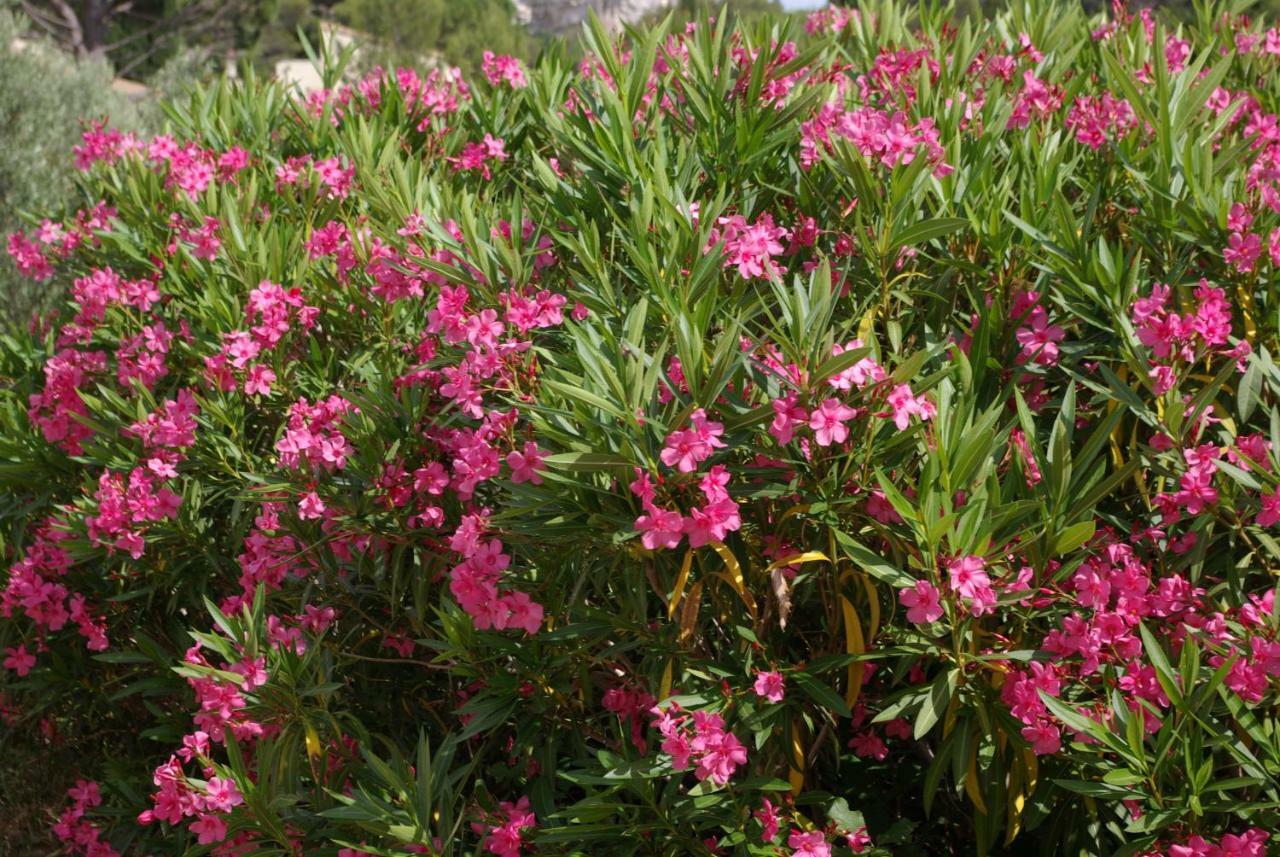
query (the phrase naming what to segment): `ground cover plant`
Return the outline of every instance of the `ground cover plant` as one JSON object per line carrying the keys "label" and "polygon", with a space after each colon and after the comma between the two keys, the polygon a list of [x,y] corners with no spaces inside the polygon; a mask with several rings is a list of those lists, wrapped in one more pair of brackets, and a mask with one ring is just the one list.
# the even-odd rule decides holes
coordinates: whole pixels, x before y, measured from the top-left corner
{"label": "ground cover plant", "polygon": [[10,261],[29,278],[73,281],[60,310],[0,339],[0,521],[7,566],[0,602],[0,754],[60,762],[4,772],[0,800],[38,775],[58,799],[44,808],[50,838],[72,855],[663,855],[1034,854],[1259,857],[1280,848],[1277,568],[1280,563],[1280,374],[1271,357],[1280,325],[1279,30],[1225,5],[1204,5],[1183,25],[1119,6],[1090,18],[1075,4],[1036,1],[965,19],[946,6],[870,5],[732,28],[725,18],[613,35],[589,27],[580,65],[552,49],[531,66],[489,55],[480,77],[396,69],[347,82],[331,63],[328,90],[302,99],[249,75],[168,104],[167,131],[145,139],[91,123],[75,152],[86,203],[7,237]]}

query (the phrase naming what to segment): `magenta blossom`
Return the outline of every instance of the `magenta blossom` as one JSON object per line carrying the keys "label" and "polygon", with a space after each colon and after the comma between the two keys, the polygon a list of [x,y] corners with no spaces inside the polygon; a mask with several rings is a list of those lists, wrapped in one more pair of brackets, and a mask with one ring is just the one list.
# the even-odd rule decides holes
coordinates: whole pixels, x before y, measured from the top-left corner
{"label": "magenta blossom", "polygon": [[936,415],[936,408],[932,403],[922,396],[916,398],[907,384],[895,385],[888,397],[887,403],[891,409],[893,422],[899,430],[905,430],[909,424],[911,416],[916,416],[922,421],[927,421]]}
{"label": "magenta blossom", "polygon": [[824,447],[844,442],[850,433],[845,423],[858,415],[855,410],[844,405],[838,399],[828,398],[823,401],[820,406],[811,413],[808,423],[814,432],[815,442],[820,446]]}
{"label": "magenta blossom", "polygon": [[913,586],[899,591],[899,601],[908,609],[907,616],[908,620],[917,624],[927,624],[938,620],[943,614],[943,609],[940,603],[940,594],[937,588],[927,581],[919,580]]}
{"label": "magenta blossom", "polygon": [[767,699],[770,703],[777,703],[782,701],[784,697],[784,678],[779,672],[766,672],[762,671],[758,673],[754,683],[754,690],[758,697]]}

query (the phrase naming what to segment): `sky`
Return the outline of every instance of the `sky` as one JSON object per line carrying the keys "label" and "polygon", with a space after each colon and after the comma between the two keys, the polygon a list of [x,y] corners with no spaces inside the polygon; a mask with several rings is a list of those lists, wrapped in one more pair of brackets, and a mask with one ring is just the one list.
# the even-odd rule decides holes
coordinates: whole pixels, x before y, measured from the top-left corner
{"label": "sky", "polygon": [[825,0],[781,0],[782,7],[787,10],[800,10],[815,9],[820,7],[826,5]]}

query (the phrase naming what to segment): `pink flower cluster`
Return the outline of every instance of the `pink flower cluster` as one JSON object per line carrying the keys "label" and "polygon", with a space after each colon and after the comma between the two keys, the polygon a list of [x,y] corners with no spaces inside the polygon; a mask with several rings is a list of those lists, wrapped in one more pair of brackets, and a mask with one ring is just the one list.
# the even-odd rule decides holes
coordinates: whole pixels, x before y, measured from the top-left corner
{"label": "pink flower cluster", "polygon": [[737,504],[728,493],[729,473],[723,466],[717,465],[700,479],[699,486],[703,499],[702,505],[693,507],[687,516],[655,504],[655,488],[648,475],[637,469],[636,478],[630,485],[630,491],[640,499],[645,511],[636,519],[635,527],[641,534],[642,545],[650,550],[677,547],[684,536],[688,536],[690,547],[697,548],[713,542],[723,541],[727,534],[740,529],[741,521]]}
{"label": "pink flower cluster", "polygon": [[[175,827],[185,822],[201,846],[223,842],[228,834],[227,815],[245,801],[234,779],[219,771],[211,760],[213,744],[225,742],[228,732],[244,747],[266,734],[270,729],[251,717],[248,711],[249,700],[245,695],[264,685],[268,679],[265,658],[244,656],[237,662],[221,665],[219,671],[239,676],[233,680],[212,671],[200,676],[189,676],[187,681],[195,693],[199,708],[195,716],[196,730],[183,737],[181,747],[153,772],[154,792],[151,797],[152,806],[139,815],[138,822],[145,825],[160,821]],[[211,668],[198,643],[186,652],[185,663],[198,668]],[[187,763],[199,765],[203,779],[189,778],[184,767]]]}
{"label": "pink flower cluster", "polygon": [[787,230],[775,224],[771,214],[765,213],[749,224],[742,215],[722,217],[717,221],[717,228],[711,230],[708,242],[710,248],[723,241],[724,267],[736,269],[743,279],[776,279],[786,271],[774,262],[774,257],[781,255],[786,248],[782,242],[790,236]]}
{"label": "pink flower cluster", "polygon": [[478,630],[523,629],[528,635],[537,633],[543,621],[543,608],[522,591],[502,591],[498,584],[502,573],[510,564],[511,558],[503,552],[503,543],[497,539],[483,540],[480,523],[471,524],[479,517],[471,514],[450,540],[450,548],[462,556],[463,560],[450,571],[450,591],[464,610],[471,615]]}
{"label": "pink flower cluster", "polygon": [[536,828],[536,817],[530,809],[529,798],[522,797],[515,803],[502,801],[499,806],[500,819],[490,824],[472,823],[473,832],[484,835],[483,846],[485,851],[500,857],[520,857],[525,846],[524,837],[526,833]]}
{"label": "pink flower cluster", "polygon": [[771,703],[780,703],[784,697],[784,678],[780,673],[773,671],[762,671],[757,673],[753,688],[757,696],[766,700]]}
{"label": "pink flower cluster", "polygon": [[[832,857],[832,847],[828,838],[829,834],[842,832],[834,825],[828,825],[827,830],[812,830],[790,829],[787,833],[787,847],[790,851],[788,857]],[[761,807],[751,814],[761,825],[761,841],[766,844],[774,843],[781,829],[781,815],[778,808],[767,797],[761,801]],[[843,831],[846,846],[855,854],[862,854],[873,844],[864,826],[854,831]],[[779,854],[787,853],[779,850]]]}
{"label": "pink flower cluster", "polygon": [[1155,359],[1150,374],[1155,394],[1162,396],[1176,385],[1179,360],[1183,364],[1193,364],[1208,351],[1217,350],[1224,356],[1241,360],[1252,351],[1246,339],[1233,348],[1225,350],[1231,331],[1232,318],[1230,306],[1222,289],[1209,285],[1203,278],[1194,290],[1196,305],[1191,312],[1180,314],[1169,308],[1171,292],[1170,287],[1159,283],[1153,285],[1150,296],[1135,300],[1131,309],[1131,316],[1139,341],[1150,349]]}
{"label": "pink flower cluster", "polygon": [[46,219],[28,235],[20,230],[12,233],[7,237],[6,250],[21,275],[39,281],[47,280],[54,275],[53,261],[69,258],[75,250],[86,243],[95,246],[101,242],[94,232],[110,230],[117,211],[104,202],[100,202],[92,208],[78,210],[70,221],[58,222]]}
{"label": "pink flower cluster", "polygon": [[317,308],[306,303],[299,288],[286,289],[265,279],[252,290],[246,303],[245,316],[250,328],[223,334],[220,351],[204,359],[206,382],[224,392],[235,391],[239,385],[247,395],[270,395],[274,383],[278,380],[275,372],[266,362],[256,362],[264,355],[275,356],[285,336],[295,329],[303,335],[311,330],[319,312]]}
{"label": "pink flower cluster", "polygon": [[1106,92],[1098,96],[1078,96],[1064,120],[1065,127],[1074,131],[1076,140],[1094,150],[1098,150],[1109,141],[1116,142],[1137,126],[1137,118],[1128,100],[1115,98]]}
{"label": "pink flower cluster", "polygon": [[1259,828],[1252,828],[1240,834],[1225,834],[1216,845],[1197,835],[1192,836],[1184,842],[1167,846],[1164,857],[1266,857],[1267,851],[1266,843],[1270,838],[1270,834]]}
{"label": "pink flower cluster", "polygon": [[501,163],[508,157],[503,140],[486,133],[480,142],[467,142],[457,156],[450,158],[456,171],[478,171],[486,181],[492,179],[491,163]]}
{"label": "pink flower cluster", "polygon": [[135,560],[141,558],[145,549],[146,524],[176,518],[182,498],[167,487],[155,487],[161,481],[149,468],[137,467],[130,471],[127,478],[121,473],[104,472],[99,479],[98,488],[93,497],[92,513],[86,515],[84,519],[89,539],[92,544],[125,551]]}
{"label": "pink flower cluster", "polygon": [[519,60],[513,57],[504,55],[496,55],[492,52],[485,50],[482,55],[482,71],[489,83],[495,87],[504,83],[514,89],[521,89],[528,85],[524,70]]}
{"label": "pink flower cluster", "polygon": [[[825,398],[811,411],[806,411],[797,393],[787,393],[769,402],[775,415],[767,431],[782,445],[787,445],[795,438],[797,429],[806,426],[813,432],[813,442],[821,448],[844,444],[851,434],[847,423],[868,414],[867,409],[851,407],[836,397]],[[879,385],[888,379],[887,372],[870,356],[865,356],[828,378],[828,386],[840,391],[863,390],[874,386],[879,388],[876,392],[884,395],[884,403],[889,409],[876,415],[890,419],[899,430],[906,430],[913,416],[925,422],[936,416],[936,406],[923,395],[916,396],[907,384],[893,384],[885,394]],[[793,365],[784,365],[767,354],[763,361],[765,368],[794,384],[803,384],[807,373]],[[855,339],[844,345],[834,344],[831,353],[836,356],[862,349],[864,343]],[[801,442],[807,451],[807,439]]]}
{"label": "pink flower cluster", "polygon": [[[101,618],[95,615],[82,595],[71,593],[63,582],[72,565],[71,557],[60,544],[72,535],[56,521],[50,520],[35,530],[34,537],[22,556],[9,570],[9,577],[0,596],[0,616],[10,618],[19,612],[34,624],[42,639],[47,633],[60,631],[70,621],[76,623],[90,651],[104,651],[108,646],[106,627]],[[34,657],[27,652],[24,645],[10,650],[4,666],[23,675],[34,666]]]}
{"label": "pink flower cluster", "polygon": [[652,695],[640,688],[625,688],[615,687],[606,691],[602,699],[602,708],[616,715],[624,724],[630,725],[630,739],[638,751],[644,755],[647,751],[647,742],[644,737],[647,724],[645,719],[657,701]]}
{"label": "pink flower cluster", "polygon": [[1047,310],[1039,303],[1040,295],[1037,291],[1024,291],[1016,294],[1010,313],[1011,318],[1020,321],[1022,325],[1015,331],[1015,337],[1022,349],[1017,359],[1022,365],[1029,362],[1047,366],[1057,365],[1059,357],[1058,344],[1065,338],[1065,331],[1061,326],[1050,323]]}
{"label": "pink flower cluster", "polygon": [[918,157],[923,157],[928,163],[934,176],[941,178],[953,172],[954,168],[946,162],[946,152],[941,143],[938,129],[931,118],[926,117],[914,122],[901,110],[878,110],[868,106],[847,111],[832,103],[823,106],[815,117],[802,124],[800,162],[807,169],[817,163],[824,153],[831,151],[836,139],[842,139],[852,144],[868,162],[880,164],[888,169],[910,164]]}
{"label": "pink flower cluster", "polygon": [[746,763],[748,756],[746,748],[733,734],[725,729],[724,719],[717,713],[696,711],[689,715],[683,714],[679,705],[671,703],[665,708],[654,707],[651,712],[656,716],[651,725],[664,737],[661,748],[671,759],[674,770],[683,771],[693,767],[698,781],[710,780],[714,785],[723,786],[730,780],[736,769]]}
{"label": "pink flower cluster", "polygon": [[351,115],[368,115],[379,109],[386,91],[399,91],[411,126],[421,133],[442,134],[447,128],[446,120],[458,111],[472,96],[459,68],[445,66],[434,68],[424,78],[411,68],[398,68],[393,75],[377,67],[355,84],[344,84],[336,90],[322,89],[308,94],[303,104],[304,111],[313,119],[322,119],[327,113],[330,123],[336,127]]}
{"label": "pink flower cluster", "polygon": [[86,817],[89,810],[101,805],[102,799],[99,783],[78,779],[76,783],[67,793],[73,803],[61,813],[52,828],[53,835],[60,841],[70,854],[82,857],[119,857],[119,853],[109,844],[103,841],[101,828]]}
{"label": "pink flower cluster", "polygon": [[[1203,590],[1176,573],[1153,579],[1151,569],[1140,558],[1134,546],[1162,537],[1158,530],[1137,534],[1129,545],[1104,532],[1097,547],[1069,580],[1073,603],[1091,611],[1085,615],[1076,610],[1064,617],[1059,628],[1050,631],[1039,646],[1056,658],[1052,664],[1035,663],[1011,669],[1001,690],[1002,699],[1025,726],[1022,733],[1038,754],[1054,753],[1061,747],[1060,732],[1040,698],[1041,692],[1057,697],[1069,686],[1088,691],[1098,700],[1090,715],[1106,723],[1110,718],[1107,698],[1111,684],[1106,675],[1118,675],[1114,682],[1132,715],[1141,717],[1149,734],[1160,728],[1160,713],[1171,704],[1150,663],[1143,659],[1143,644],[1137,633],[1137,622],[1144,621],[1158,637],[1172,644],[1174,660],[1189,634],[1198,634],[1213,644],[1242,654],[1228,671],[1224,684],[1249,704],[1259,702],[1275,677],[1280,675],[1280,645],[1270,617],[1274,592],[1252,597],[1234,615],[1208,611]],[[1226,658],[1215,654],[1208,661],[1216,667],[1226,663]]]}
{"label": "pink flower cluster", "polygon": [[315,472],[332,472],[344,468],[351,448],[342,432],[342,420],[348,414],[358,410],[338,394],[334,394],[312,405],[304,398],[298,400],[290,408],[286,430],[276,445],[281,467],[296,470],[306,469]]}
{"label": "pink flower cluster", "polygon": [[1014,102],[1013,110],[1006,124],[1007,128],[1016,130],[1028,127],[1033,120],[1042,120],[1050,118],[1060,109],[1064,96],[1061,88],[1041,81],[1031,69],[1023,72],[1023,85]]}

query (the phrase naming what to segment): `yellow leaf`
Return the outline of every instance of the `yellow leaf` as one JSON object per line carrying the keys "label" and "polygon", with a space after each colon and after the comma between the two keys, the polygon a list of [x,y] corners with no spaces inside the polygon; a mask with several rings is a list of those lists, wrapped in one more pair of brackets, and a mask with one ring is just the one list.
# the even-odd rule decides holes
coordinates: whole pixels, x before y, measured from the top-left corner
{"label": "yellow leaf", "polygon": [[798,554],[777,560],[765,568],[764,574],[768,574],[775,570],[789,566],[802,564],[815,561],[830,561],[826,554],[820,551],[809,551],[804,553]]}
{"label": "yellow leaf", "polygon": [[305,736],[305,743],[308,756],[312,758],[318,758],[322,753],[320,741],[317,732],[310,722],[304,722]]}
{"label": "yellow leaf", "polygon": [[1004,845],[1008,845],[1017,837],[1021,827],[1021,815],[1026,802],[1026,796],[1023,792],[1022,787],[1024,765],[1019,755],[1010,766],[1007,791],[1007,832]]}
{"label": "yellow leaf", "polygon": [[1255,305],[1253,291],[1242,284],[1237,287],[1237,294],[1243,315],[1246,339],[1251,344],[1255,341],[1257,331],[1255,319]]}
{"label": "yellow leaf", "polygon": [[977,744],[975,740],[971,746],[969,765],[964,784],[965,791],[974,805],[976,810],[985,816],[988,811],[984,801],[977,777]]}
{"label": "yellow leaf", "polygon": [[803,788],[804,778],[805,757],[803,744],[798,727],[793,723],[791,727],[792,753],[793,759],[789,774],[789,779],[792,793],[798,795]]}
{"label": "yellow leaf", "polygon": [[672,595],[668,603],[669,620],[674,618],[679,602],[687,584],[691,568],[693,556],[693,549],[687,549]]}
{"label": "yellow leaf", "polygon": [[1029,747],[1022,751],[1023,761],[1026,767],[1026,795],[1031,795],[1034,791],[1038,781],[1038,759],[1035,754]]}
{"label": "yellow leaf", "polygon": [[778,520],[779,525],[783,523],[790,518],[796,515],[801,514],[809,510],[809,504],[801,504],[799,505],[793,506],[786,510]]}
{"label": "yellow leaf", "polygon": [[[847,653],[857,655],[863,654],[866,649],[861,627],[857,614],[848,598],[841,594],[840,598],[843,615]],[[859,696],[863,681],[864,665],[858,660],[849,665],[847,686],[845,698],[846,705],[852,708]]]}
{"label": "yellow leaf", "polygon": [[699,580],[694,584],[685,600],[681,611],[679,641],[683,643],[688,640],[691,635],[697,619],[702,593],[703,581]]}
{"label": "yellow leaf", "polygon": [[[1124,419],[1118,420],[1110,436],[1110,445],[1114,467],[1117,469],[1123,468],[1125,461],[1121,446],[1121,441],[1123,437]],[[1108,405],[1108,411],[1113,410],[1119,404],[1113,399]]]}
{"label": "yellow leaf", "polygon": [[959,698],[958,694],[953,693],[944,716],[943,727],[943,738],[948,737],[955,726],[958,714],[958,710]]}
{"label": "yellow leaf", "polygon": [[726,573],[721,576],[733,587],[746,606],[753,620],[757,617],[757,605],[747,590],[741,567],[733,553],[720,541],[710,543],[726,564]]}
{"label": "yellow leaf", "polygon": [[879,629],[881,608],[877,590],[869,575],[864,573],[860,576],[868,598],[870,615],[869,620],[869,632],[866,639],[874,641]]}
{"label": "yellow leaf", "polygon": [[871,307],[860,321],[858,327],[857,338],[865,342],[869,342],[873,339],[875,315],[875,307]]}
{"label": "yellow leaf", "polygon": [[673,668],[674,658],[669,658],[665,667],[660,684],[659,700],[665,699],[669,696],[673,678]]}

